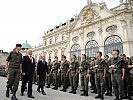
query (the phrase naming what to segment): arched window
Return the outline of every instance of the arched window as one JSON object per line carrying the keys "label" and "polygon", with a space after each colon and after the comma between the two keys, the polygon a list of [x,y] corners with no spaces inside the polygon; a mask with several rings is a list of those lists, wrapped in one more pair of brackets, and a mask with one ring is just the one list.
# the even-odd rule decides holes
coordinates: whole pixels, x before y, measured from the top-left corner
{"label": "arched window", "polygon": [[119,36],[115,35],[112,36],[109,36],[105,41],[104,46],[105,44],[105,48],[104,51],[105,49],[105,54],[112,54],[112,52],[114,49],[118,49],[120,52],[121,55],[123,52],[123,47],[122,40]]}
{"label": "arched window", "polygon": [[71,48],[71,55],[76,55],[78,61],[81,61],[81,52],[80,45],[76,44],[74,44]]}
{"label": "arched window", "polygon": [[86,50],[87,59],[89,59],[91,57],[95,57],[97,52],[99,51],[99,47],[97,42],[93,40],[91,41],[90,41],[87,43],[85,49],[86,47],[85,51]]}

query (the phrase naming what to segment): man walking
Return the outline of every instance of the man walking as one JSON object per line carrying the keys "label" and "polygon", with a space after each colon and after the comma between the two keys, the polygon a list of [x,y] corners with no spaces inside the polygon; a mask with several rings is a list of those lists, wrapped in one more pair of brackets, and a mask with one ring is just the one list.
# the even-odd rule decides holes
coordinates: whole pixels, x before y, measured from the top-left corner
{"label": "man walking", "polygon": [[22,64],[21,66],[22,62],[22,55],[19,51],[21,50],[21,44],[16,44],[16,49],[14,51],[10,52],[9,57],[8,55],[6,62],[7,60],[6,65],[5,71],[8,72],[8,76],[7,87],[6,85],[7,88],[6,93],[6,97],[9,97],[9,89],[12,88],[13,95],[12,96],[11,100],[18,100],[16,97],[16,92],[18,88],[20,78],[21,68]]}
{"label": "man walking", "polygon": [[32,56],[32,50],[28,50],[28,55],[23,57],[22,70],[22,74],[23,76],[22,81],[21,92],[21,96],[23,96],[25,89],[27,81],[28,83],[28,90],[27,94],[29,98],[34,98],[34,96],[32,94],[32,83],[35,70],[35,66],[36,66],[35,60]]}
{"label": "man walking", "polygon": [[39,78],[39,82],[38,86],[37,91],[40,92],[40,88],[41,88],[42,94],[45,95],[47,94],[44,92],[44,84],[46,76],[46,72],[48,75],[48,69],[47,62],[45,60],[45,55],[41,55],[41,60],[38,62],[37,67],[37,74]]}

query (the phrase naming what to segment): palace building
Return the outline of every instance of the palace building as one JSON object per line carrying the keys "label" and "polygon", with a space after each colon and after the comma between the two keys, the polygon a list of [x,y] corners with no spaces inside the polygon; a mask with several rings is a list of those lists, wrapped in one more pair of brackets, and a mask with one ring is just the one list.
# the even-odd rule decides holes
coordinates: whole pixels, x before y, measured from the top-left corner
{"label": "palace building", "polygon": [[68,60],[70,60],[70,56],[74,54],[76,55],[79,61],[82,54],[86,54],[88,58],[92,57],[96,55],[97,51],[102,51],[104,56],[106,53],[110,56],[112,52],[113,49],[117,49],[120,50],[120,53],[125,53],[128,57],[133,56],[133,5],[132,1],[128,0],[130,1],[125,3],[122,2],[119,6],[109,9],[107,7],[105,3],[105,2],[100,3],[98,4],[90,2],[80,11],[79,15],[77,15],[64,23],[60,25],[56,26],[45,33],[44,32],[43,41],[43,45],[33,48],[33,52],[36,59],[37,60],[38,60],[41,54],[45,54],[47,59],[51,58],[53,61],[55,56],[58,56],[59,60],[61,59],[61,55],[66,55]]}

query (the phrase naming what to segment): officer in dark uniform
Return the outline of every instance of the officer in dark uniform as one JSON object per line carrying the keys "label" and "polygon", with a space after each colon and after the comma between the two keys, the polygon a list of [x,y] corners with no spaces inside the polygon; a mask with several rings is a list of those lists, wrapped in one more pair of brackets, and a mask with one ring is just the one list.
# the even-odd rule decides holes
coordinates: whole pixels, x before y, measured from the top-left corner
{"label": "officer in dark uniform", "polygon": [[67,82],[68,73],[69,63],[66,59],[66,56],[62,56],[62,62],[63,60],[61,67],[61,76],[63,88],[63,89],[59,91],[61,91],[66,92],[67,86],[68,85]]}
{"label": "officer in dark uniform", "polygon": [[[112,81],[114,92],[116,97],[115,100],[122,100],[123,98],[124,93],[123,90],[123,82],[125,74],[124,63],[124,62],[120,56],[119,58],[119,50],[113,50],[113,54],[112,52],[113,58],[111,58],[109,66],[110,70],[113,70],[109,72],[113,73],[112,74]],[[120,95],[120,99],[119,97]]]}
{"label": "officer in dark uniform", "polygon": [[104,99],[104,95],[105,89],[104,91],[105,87],[104,85],[105,83],[106,73],[107,65],[104,59],[100,58],[102,57],[102,52],[98,51],[100,52],[97,52],[97,56],[96,54],[97,58],[95,62],[95,71],[96,69],[95,74],[95,79],[97,90],[98,95],[94,98],[100,98],[102,100]]}
{"label": "officer in dark uniform", "polygon": [[112,96],[112,86],[111,77],[111,73],[109,73],[109,64],[110,60],[109,62],[109,57],[110,56],[106,55],[104,57],[105,62],[106,60],[107,66],[106,77],[105,82],[107,93],[104,95],[108,96]]}
{"label": "officer in dark uniform", "polygon": [[86,59],[86,55],[84,53],[82,56],[82,60],[81,64],[79,68],[81,76],[80,79],[81,77],[81,86],[83,90],[83,94],[82,92],[81,96],[88,96],[88,89],[89,75],[89,70],[90,66]]}
{"label": "officer in dark uniform", "polygon": [[19,51],[21,50],[21,44],[16,44],[16,49],[14,51],[10,52],[9,57],[8,55],[6,62],[7,60],[6,64],[6,68],[5,71],[7,72],[8,71],[9,72],[8,76],[9,74],[7,84],[6,88],[7,86],[6,97],[9,97],[9,88],[12,88],[13,86],[13,90],[11,91],[13,91],[13,95],[11,99],[13,100],[17,100],[16,96],[16,92],[18,88],[20,77],[21,70],[22,66],[21,63],[22,65],[22,55]]}
{"label": "officer in dark uniform", "polygon": [[69,76],[70,82],[72,89],[73,90],[68,93],[71,93],[76,94],[77,86],[77,82],[78,72],[79,64],[76,60],[76,56],[75,55],[71,55],[73,56],[71,57],[72,61],[69,67],[69,74],[70,72]]}

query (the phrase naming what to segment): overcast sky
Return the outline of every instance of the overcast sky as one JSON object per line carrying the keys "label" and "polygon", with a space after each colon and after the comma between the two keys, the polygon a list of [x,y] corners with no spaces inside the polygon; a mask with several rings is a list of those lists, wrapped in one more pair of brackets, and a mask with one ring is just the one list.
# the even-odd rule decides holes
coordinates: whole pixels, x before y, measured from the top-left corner
{"label": "overcast sky", "polygon": [[[72,17],[74,17],[74,15],[79,14],[79,13],[86,4],[87,2],[87,0],[0,0],[0,49],[4,50],[5,51],[11,51],[14,47],[16,43],[25,43],[26,41],[27,40],[29,44],[34,47],[36,45],[42,44],[42,38],[44,31],[46,31],[51,28],[52,28],[56,25],[59,25],[59,23],[64,22]],[[119,0],[91,0],[94,2],[98,2],[105,1],[107,4],[109,8],[113,7],[119,4]]]}

